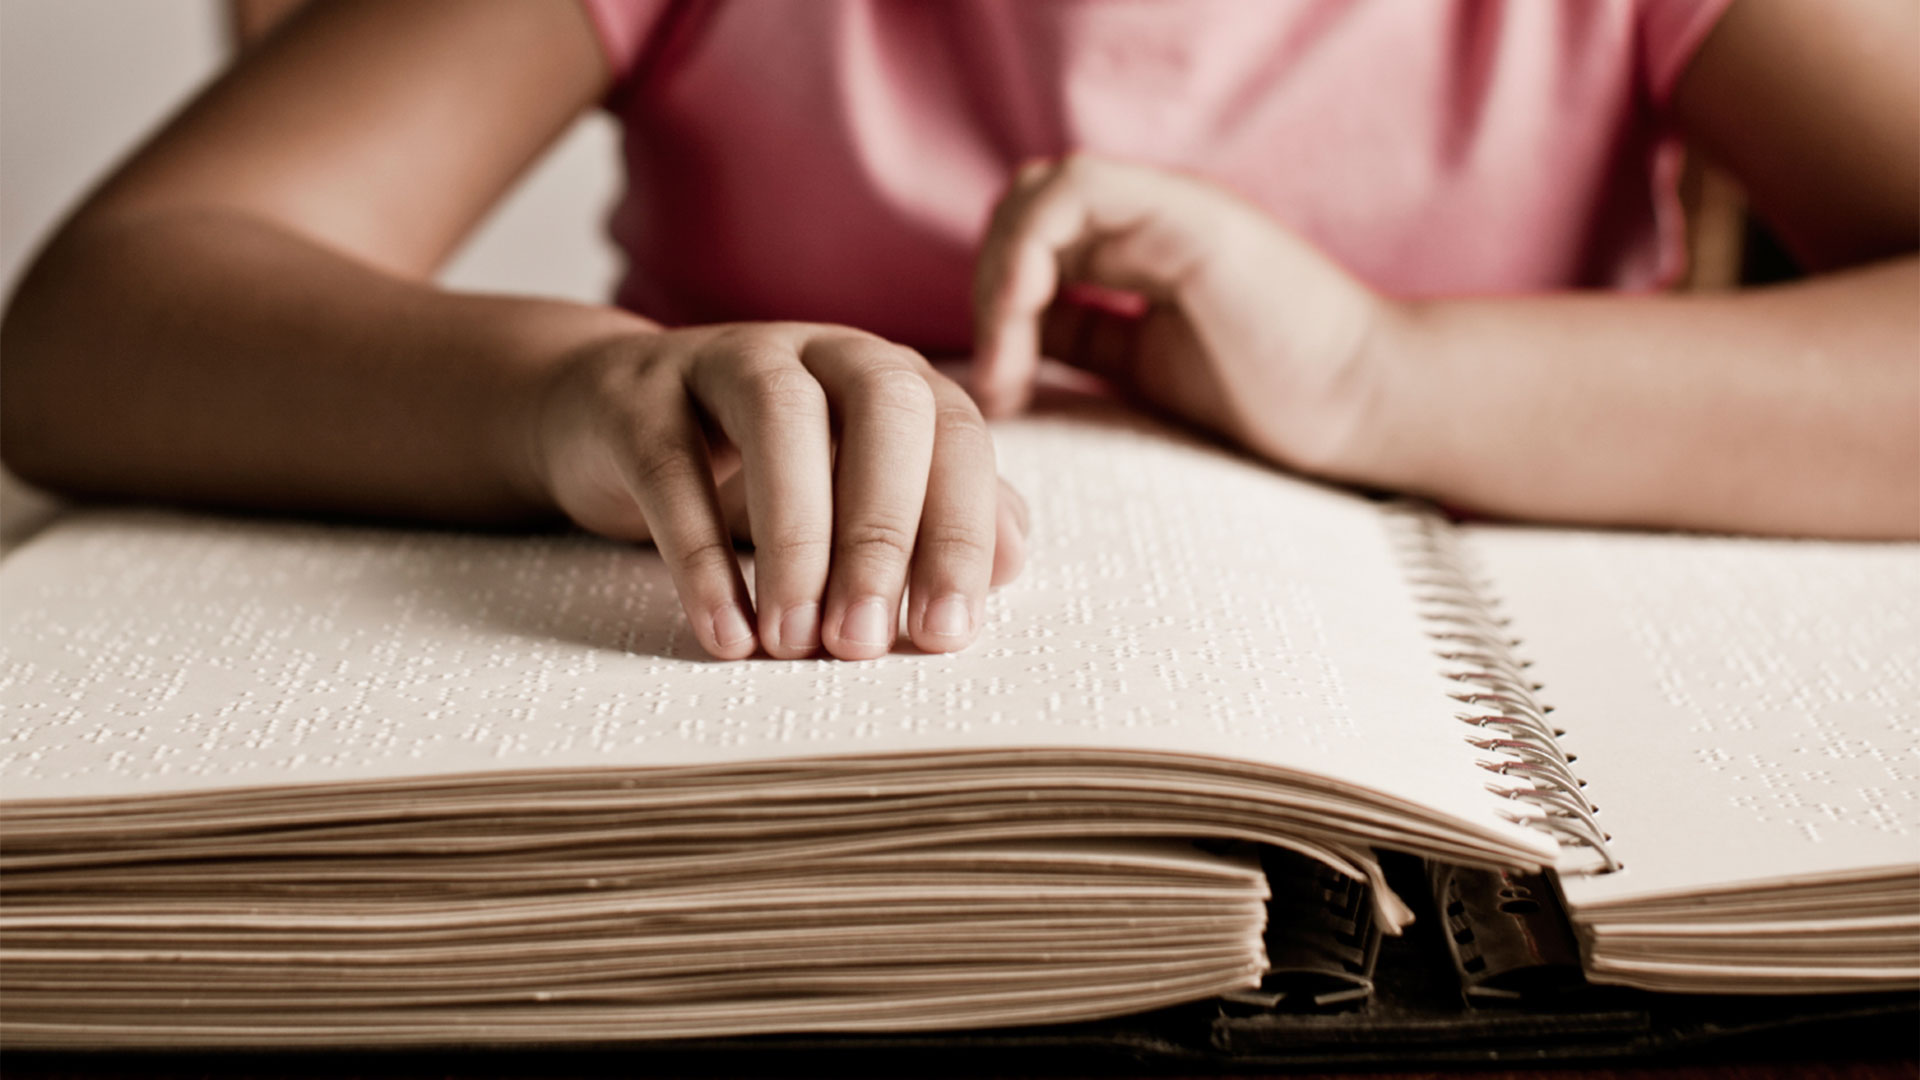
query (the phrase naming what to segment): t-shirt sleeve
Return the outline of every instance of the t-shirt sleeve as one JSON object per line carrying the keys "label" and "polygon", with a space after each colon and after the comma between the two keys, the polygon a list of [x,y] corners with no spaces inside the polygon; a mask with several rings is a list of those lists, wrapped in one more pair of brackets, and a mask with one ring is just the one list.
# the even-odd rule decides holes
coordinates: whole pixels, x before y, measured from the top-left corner
{"label": "t-shirt sleeve", "polygon": [[1648,98],[1656,109],[1665,109],[1680,78],[1713,27],[1734,0],[1639,0],[1637,11],[1639,43]]}
{"label": "t-shirt sleeve", "polygon": [[581,0],[608,62],[613,84],[617,91],[634,74],[673,0]]}

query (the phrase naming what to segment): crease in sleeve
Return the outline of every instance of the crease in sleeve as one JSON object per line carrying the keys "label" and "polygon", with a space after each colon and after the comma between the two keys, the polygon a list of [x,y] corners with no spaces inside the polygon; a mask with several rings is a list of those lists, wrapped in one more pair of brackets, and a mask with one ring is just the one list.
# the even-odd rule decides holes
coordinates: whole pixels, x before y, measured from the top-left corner
{"label": "crease in sleeve", "polygon": [[1641,0],[1638,14],[1639,44],[1643,59],[1648,100],[1656,110],[1665,111],[1677,83],[1710,32],[1735,0]]}

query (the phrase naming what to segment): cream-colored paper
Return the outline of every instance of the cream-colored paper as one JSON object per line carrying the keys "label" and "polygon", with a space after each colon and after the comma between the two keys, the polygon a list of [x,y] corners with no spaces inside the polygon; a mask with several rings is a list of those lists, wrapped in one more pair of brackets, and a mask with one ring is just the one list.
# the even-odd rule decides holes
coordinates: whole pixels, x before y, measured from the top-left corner
{"label": "cream-colored paper", "polygon": [[[1552,716],[1623,869],[1607,875],[1562,875],[1562,890],[1601,977],[1666,989],[1750,988],[1804,975],[1809,986],[1879,980],[1879,986],[1920,983],[1920,951],[1909,919],[1881,925],[1882,962],[1870,973],[1850,963],[1820,972],[1836,921],[1920,911],[1920,545],[1833,543],[1480,527],[1467,530],[1467,545],[1501,602]],[[1633,940],[1606,931],[1615,922],[1641,936],[1661,929],[1673,956],[1688,948],[1731,955],[1750,940],[1752,970],[1733,978],[1730,965],[1698,964],[1689,984],[1685,964],[1626,959],[1616,954]],[[1804,956],[1802,969],[1778,962],[1783,950]]]}
{"label": "cream-colored paper", "polygon": [[[78,513],[0,565],[0,1036],[17,1045],[398,1044],[944,1027],[1089,1018],[1253,985],[1262,973],[1265,882],[1254,863],[1172,842],[1192,836],[1275,844],[1378,883],[1373,844],[1471,863],[1574,866],[1490,781],[1378,507],[1095,406],[1000,427],[1001,466],[1034,504],[1029,573],[994,599],[983,640],[960,656],[715,664],[697,653],[657,556],[588,537],[476,535],[124,511]],[[1595,977],[1671,989],[1860,988],[1914,983],[1916,704],[1920,549],[1467,529],[1509,615],[1626,870],[1564,882]],[[1377,915],[1391,929],[1410,914],[1377,888]]]}
{"label": "cream-colored paper", "polygon": [[[1203,853],[1170,837],[1268,841],[1376,881],[1375,841],[1481,862],[1550,862],[1553,844],[1505,819],[1446,721],[1446,702],[1375,508],[1102,408],[1002,427],[1002,468],[1031,499],[1036,530],[1026,579],[995,598],[983,640],[962,656],[717,664],[698,654],[653,552],[585,537],[471,535],[131,511],[76,514],[5,562],[0,640],[0,825],[0,1033],[13,1045],[270,1045],[641,1038],[790,1030],[894,1030],[1088,1018],[1256,985],[1264,968],[1265,879],[1247,858]],[[1410,914],[1379,889],[1376,909],[1390,929]]]}
{"label": "cream-colored paper", "polygon": [[507,537],[340,528],[130,512],[86,514],[58,525],[8,559],[0,573],[7,609],[0,649],[0,718],[7,732],[0,773],[10,804],[282,785],[345,783],[504,771],[727,766],[803,757],[1043,749],[1168,758],[1293,779],[1413,822],[1435,819],[1493,859],[1551,861],[1552,844],[1501,816],[1501,801],[1466,779],[1474,774],[1374,507],[1102,408],[1010,423],[997,430],[1003,470],[1033,503],[1035,528],[1028,574],[994,599],[983,639],[963,655],[927,657],[904,648],[879,661],[708,662],[689,638],[664,567],[651,551],[580,537]]}

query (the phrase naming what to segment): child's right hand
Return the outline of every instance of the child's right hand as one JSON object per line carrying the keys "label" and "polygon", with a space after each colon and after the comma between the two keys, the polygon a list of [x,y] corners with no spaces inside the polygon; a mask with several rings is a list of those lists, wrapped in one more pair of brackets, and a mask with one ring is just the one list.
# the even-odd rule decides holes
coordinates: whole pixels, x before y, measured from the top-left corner
{"label": "child's right hand", "polygon": [[[798,323],[742,323],[620,336],[577,351],[547,377],[532,425],[534,466],[552,501],[584,528],[618,539],[653,540],[667,562],[694,632],[706,650],[720,659],[743,659],[760,646],[776,658],[801,658],[822,647],[840,659],[870,659],[888,652],[896,638],[903,588],[909,593],[908,633],[916,647],[929,652],[954,651],[970,644],[982,622],[985,592],[1019,572],[1027,517],[1019,497],[997,479],[991,437],[968,394],[911,350],[850,328]],[[726,486],[743,486],[747,529],[756,550],[756,605],[745,587],[716,478],[738,463]]]}

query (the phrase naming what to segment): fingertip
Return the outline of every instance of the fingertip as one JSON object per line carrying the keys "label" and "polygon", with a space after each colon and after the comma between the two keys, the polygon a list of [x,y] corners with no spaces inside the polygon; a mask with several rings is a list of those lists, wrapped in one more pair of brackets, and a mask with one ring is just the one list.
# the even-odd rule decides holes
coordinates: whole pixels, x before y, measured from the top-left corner
{"label": "fingertip", "polygon": [[831,629],[823,633],[822,642],[829,653],[839,659],[848,660],[875,659],[890,652],[899,630],[897,601],[891,605],[882,597],[868,596],[847,604],[832,621]]}
{"label": "fingertip", "polygon": [[753,654],[759,641],[753,630],[751,618],[738,605],[727,604],[714,609],[707,617],[703,645],[712,656],[724,660],[743,659]]}
{"label": "fingertip", "polygon": [[821,646],[820,607],[815,601],[791,605],[782,609],[764,611],[762,615],[760,640],[764,649],[776,659],[799,659],[813,655]]}
{"label": "fingertip", "polygon": [[920,610],[909,635],[917,648],[929,653],[944,653],[961,651],[974,642],[981,621],[979,600],[955,591],[933,599]]}
{"label": "fingertip", "polygon": [[1038,357],[1032,348],[1018,348],[1002,341],[995,348],[979,353],[968,375],[968,391],[986,418],[996,419],[1014,415],[1025,409],[1030,402],[1033,380],[1038,368]]}

